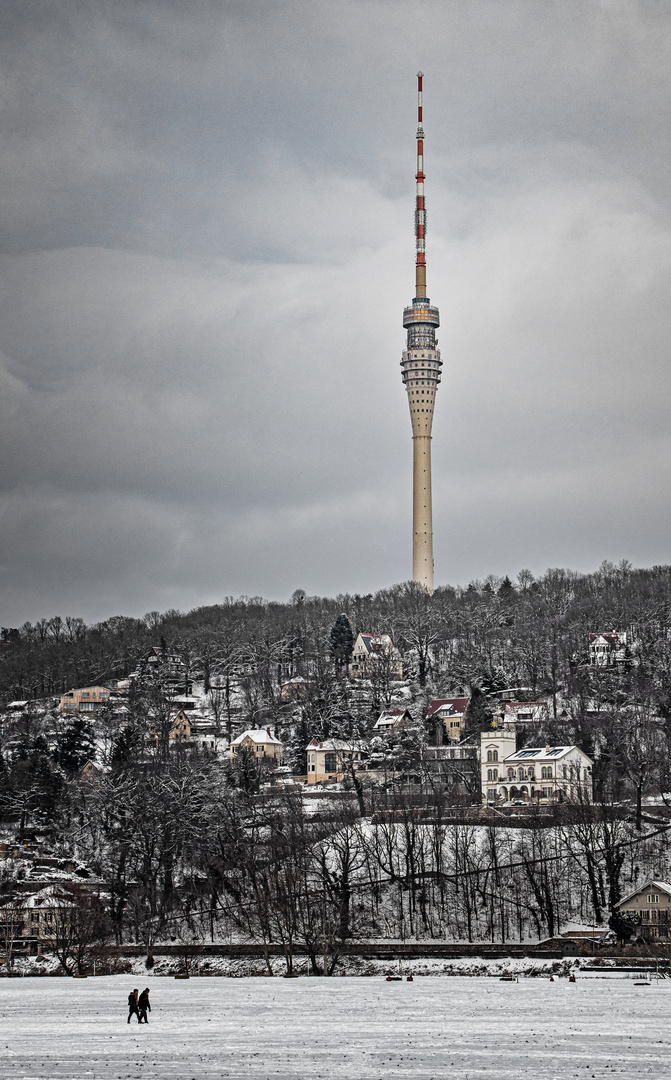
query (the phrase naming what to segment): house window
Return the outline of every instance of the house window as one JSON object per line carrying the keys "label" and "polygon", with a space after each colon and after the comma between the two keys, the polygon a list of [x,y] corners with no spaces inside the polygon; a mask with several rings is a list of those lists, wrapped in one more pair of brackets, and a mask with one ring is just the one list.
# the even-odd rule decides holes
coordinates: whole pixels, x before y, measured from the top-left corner
{"label": "house window", "polygon": [[518,780],[521,780],[520,781],[525,779],[525,775],[524,770],[523,768],[519,768],[518,771]]}
{"label": "house window", "polygon": [[258,746],[257,744],[256,750],[260,753],[263,752],[263,747],[262,745]]}
{"label": "house window", "polygon": [[489,782],[494,782],[498,780],[498,769],[489,769],[487,778]]}
{"label": "house window", "polygon": [[84,711],[89,712],[95,711],[95,705],[93,701],[82,701],[80,707],[80,711]]}
{"label": "house window", "polygon": [[647,897],[647,902],[650,903],[659,903],[659,895],[657,894],[648,894]]}
{"label": "house window", "polygon": [[327,752],[324,756],[324,767],[326,773],[335,773],[337,770],[337,755],[333,752]]}

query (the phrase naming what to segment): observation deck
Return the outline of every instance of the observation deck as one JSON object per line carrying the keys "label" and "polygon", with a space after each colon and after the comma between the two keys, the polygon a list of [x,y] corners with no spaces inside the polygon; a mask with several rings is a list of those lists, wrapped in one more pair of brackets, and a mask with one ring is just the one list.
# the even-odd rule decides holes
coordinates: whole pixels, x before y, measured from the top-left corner
{"label": "observation deck", "polygon": [[440,324],[439,311],[437,307],[431,306],[428,301],[421,298],[416,298],[411,306],[405,308],[403,314],[403,328],[409,329],[421,324],[428,325],[436,329]]}

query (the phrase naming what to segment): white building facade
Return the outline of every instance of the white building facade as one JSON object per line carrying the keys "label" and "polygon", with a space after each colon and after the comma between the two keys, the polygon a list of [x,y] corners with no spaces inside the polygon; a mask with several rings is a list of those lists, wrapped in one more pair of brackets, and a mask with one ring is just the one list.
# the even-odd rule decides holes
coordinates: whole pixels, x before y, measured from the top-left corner
{"label": "white building facade", "polygon": [[481,781],[483,802],[487,805],[510,803],[536,803],[549,804],[592,801],[592,760],[576,746],[528,747],[517,751],[514,731],[498,729],[481,733]]}

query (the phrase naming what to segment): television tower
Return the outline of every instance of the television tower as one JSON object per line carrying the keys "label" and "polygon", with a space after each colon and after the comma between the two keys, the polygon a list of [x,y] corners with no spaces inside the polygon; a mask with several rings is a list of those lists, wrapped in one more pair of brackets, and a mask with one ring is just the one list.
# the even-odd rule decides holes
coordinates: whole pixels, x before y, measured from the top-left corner
{"label": "television tower", "polygon": [[415,295],[411,306],[404,308],[403,325],[407,332],[407,343],[401,360],[402,376],[408,395],[413,436],[413,580],[431,594],[434,574],[433,549],[431,468],[431,434],[436,391],[441,378],[442,363],[435,333],[439,323],[439,310],[431,305],[426,293],[426,257],[425,253],[426,215],[424,188],[424,173],[422,101],[423,73],[418,72],[418,112],[415,230],[416,240]]}

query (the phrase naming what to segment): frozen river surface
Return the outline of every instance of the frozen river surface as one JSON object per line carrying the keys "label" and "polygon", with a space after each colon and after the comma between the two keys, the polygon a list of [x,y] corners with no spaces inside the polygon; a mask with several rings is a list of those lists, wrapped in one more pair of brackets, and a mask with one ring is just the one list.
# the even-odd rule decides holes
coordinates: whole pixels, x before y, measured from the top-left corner
{"label": "frozen river surface", "polygon": [[[0,981],[0,1075],[3,1080],[32,1080],[38,1078],[77,1080],[186,1080],[283,1078],[360,1080],[391,1077],[418,1080],[530,1077],[541,1078],[671,1078],[671,983],[637,987],[632,981],[527,979],[514,984],[486,978],[415,978],[415,982],[386,982],[383,978],[283,979],[255,978],[242,979],[200,978],[182,981],[115,976],[92,979],[17,979]],[[153,1009],[148,1026],[127,1025],[125,1002],[131,988],[150,984]]]}

